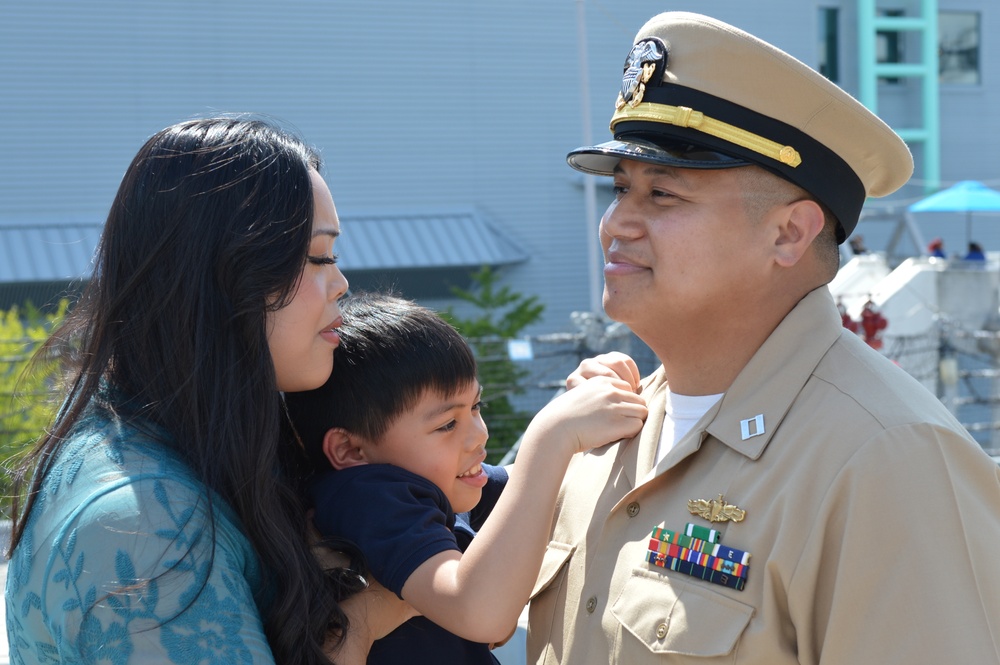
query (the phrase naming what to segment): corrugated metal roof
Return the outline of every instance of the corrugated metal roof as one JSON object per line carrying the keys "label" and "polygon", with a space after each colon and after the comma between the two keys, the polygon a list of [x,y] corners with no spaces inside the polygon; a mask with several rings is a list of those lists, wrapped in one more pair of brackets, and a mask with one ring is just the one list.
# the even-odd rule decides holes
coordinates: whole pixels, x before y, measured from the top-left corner
{"label": "corrugated metal roof", "polygon": [[0,282],[26,282],[69,281],[88,276],[92,269],[91,259],[99,242],[102,224],[88,224],[58,223],[41,225],[0,225]]}
{"label": "corrugated metal roof", "polygon": [[[361,215],[342,217],[344,235],[337,241],[337,252],[342,258],[342,267],[346,270],[380,270],[493,266],[522,262],[528,255],[475,210],[408,215]],[[74,224],[22,225],[0,225],[0,283],[67,281],[88,276],[92,269],[92,258],[99,241],[102,224]]]}
{"label": "corrugated metal roof", "polygon": [[337,243],[337,251],[344,270],[376,270],[428,268],[473,267],[484,265],[503,265],[525,261],[529,256],[475,209],[445,213],[386,215],[350,215],[341,218],[343,234]]}

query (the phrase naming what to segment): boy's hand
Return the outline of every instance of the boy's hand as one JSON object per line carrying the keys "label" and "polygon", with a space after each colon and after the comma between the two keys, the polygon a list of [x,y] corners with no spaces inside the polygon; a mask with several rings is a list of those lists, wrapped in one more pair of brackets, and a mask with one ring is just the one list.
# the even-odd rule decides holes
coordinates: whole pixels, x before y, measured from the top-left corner
{"label": "boy's hand", "polygon": [[543,408],[529,426],[541,428],[546,437],[568,438],[574,453],[591,449],[625,438],[630,438],[640,431],[647,414],[644,398],[634,392],[633,385],[619,378],[610,378],[605,375],[597,375],[579,383],[575,388],[555,398]]}
{"label": "boy's hand", "polygon": [[618,352],[612,352],[583,360],[575,371],[569,375],[566,381],[567,391],[582,384],[588,379],[600,376],[606,376],[612,378],[618,378],[629,384],[634,392],[638,393],[640,389],[640,373],[634,360],[626,354]]}

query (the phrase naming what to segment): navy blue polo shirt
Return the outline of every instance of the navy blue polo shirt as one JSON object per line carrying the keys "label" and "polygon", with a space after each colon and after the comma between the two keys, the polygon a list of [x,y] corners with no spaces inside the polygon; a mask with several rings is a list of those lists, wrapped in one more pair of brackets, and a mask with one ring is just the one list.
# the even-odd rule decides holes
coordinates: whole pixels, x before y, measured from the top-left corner
{"label": "navy blue polo shirt", "polygon": [[[471,512],[455,515],[446,496],[436,485],[420,476],[392,465],[375,464],[322,473],[312,485],[316,527],[324,537],[345,539],[355,544],[362,553],[374,578],[398,595],[409,576],[425,561],[442,551],[457,550],[464,552],[494,507],[508,479],[506,469],[484,464],[488,480],[479,503]],[[414,665],[439,665],[444,663],[493,665],[498,662],[485,644],[476,643],[456,636],[422,616],[413,618],[373,645],[367,663],[372,664],[406,663]],[[484,612],[488,606],[488,599],[484,599]]]}

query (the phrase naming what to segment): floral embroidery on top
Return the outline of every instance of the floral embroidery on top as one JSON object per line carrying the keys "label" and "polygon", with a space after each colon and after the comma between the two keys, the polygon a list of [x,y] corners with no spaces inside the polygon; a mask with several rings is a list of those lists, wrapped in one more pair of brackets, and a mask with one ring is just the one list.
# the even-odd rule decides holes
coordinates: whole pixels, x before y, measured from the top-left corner
{"label": "floral embroidery on top", "polygon": [[[15,665],[33,663],[145,662],[154,658],[175,663],[274,663],[264,636],[257,604],[262,583],[258,560],[232,513],[217,497],[208,497],[188,469],[163,446],[95,409],[66,443],[43,483],[22,538],[9,564],[6,597],[10,659]],[[209,510],[213,510],[215,534],[213,539]]]}

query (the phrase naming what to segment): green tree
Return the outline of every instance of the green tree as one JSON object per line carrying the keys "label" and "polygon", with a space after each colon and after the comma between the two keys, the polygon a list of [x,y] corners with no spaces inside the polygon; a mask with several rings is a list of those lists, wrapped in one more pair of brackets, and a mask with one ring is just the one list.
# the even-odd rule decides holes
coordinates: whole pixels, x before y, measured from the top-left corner
{"label": "green tree", "polygon": [[68,306],[68,301],[62,301],[56,311],[45,315],[29,305],[23,308],[14,307],[6,311],[0,310],[0,513],[9,518],[9,499],[12,488],[11,470],[49,424],[58,405],[55,396],[59,363],[53,359],[31,364],[33,351],[46,341],[53,329],[64,317]]}
{"label": "green tree", "polygon": [[474,306],[478,312],[472,316],[465,318],[456,315],[450,306],[442,315],[470,342],[476,354],[480,379],[483,389],[483,417],[489,429],[488,461],[495,463],[512,447],[526,427],[533,414],[515,409],[511,397],[524,391],[521,383],[529,372],[511,361],[507,353],[507,341],[516,337],[523,329],[541,318],[544,308],[536,296],[527,296],[512,291],[508,286],[497,286],[498,276],[489,266],[484,266],[477,272],[472,274],[473,286],[468,290],[453,288],[452,293],[458,298]]}

